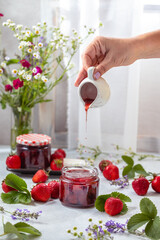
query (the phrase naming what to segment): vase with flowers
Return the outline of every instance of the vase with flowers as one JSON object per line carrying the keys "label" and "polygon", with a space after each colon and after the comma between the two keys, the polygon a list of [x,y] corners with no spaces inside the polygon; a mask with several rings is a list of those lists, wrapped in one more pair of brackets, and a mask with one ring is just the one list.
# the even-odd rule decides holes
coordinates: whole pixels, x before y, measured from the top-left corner
{"label": "vase with flowers", "polygon": [[[26,133],[32,132],[31,123],[31,118],[32,108],[38,103],[50,101],[49,99],[46,99],[47,94],[63,79],[63,77],[73,66],[71,62],[73,57],[79,48],[79,47],[90,34],[94,33],[95,30],[90,28],[86,30],[86,36],[80,37],[74,29],[72,36],[64,35],[61,29],[62,20],[59,27],[48,28],[47,22],[39,23],[31,28],[25,27],[21,25],[16,25],[12,20],[8,20],[2,24],[9,28],[17,39],[19,43],[18,48],[21,54],[16,54],[14,58],[9,58],[4,49],[1,54],[0,71],[0,103],[3,109],[5,109],[7,105],[10,106],[13,114],[14,124],[11,130],[11,149],[14,150],[16,146],[16,136]],[[61,75],[57,77],[55,73],[59,67],[61,70]]]}

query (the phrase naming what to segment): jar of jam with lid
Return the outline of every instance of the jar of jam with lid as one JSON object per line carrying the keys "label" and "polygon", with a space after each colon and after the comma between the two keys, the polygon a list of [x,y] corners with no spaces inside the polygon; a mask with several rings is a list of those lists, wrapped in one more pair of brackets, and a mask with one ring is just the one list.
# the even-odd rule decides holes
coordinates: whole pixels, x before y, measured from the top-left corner
{"label": "jar of jam with lid", "polygon": [[51,137],[48,136],[43,134],[37,134],[33,133],[31,134],[27,134],[21,135],[16,138],[17,146],[16,144],[17,154],[21,160],[21,168],[28,169],[44,169],[48,168],[50,164],[51,148]]}
{"label": "jar of jam with lid", "polygon": [[94,206],[96,198],[97,198],[99,189],[99,183],[98,170],[95,168],[87,166],[82,166],[84,167],[78,166],[74,166],[70,167],[64,167],[62,170],[62,174],[60,178],[60,194],[59,198],[63,205],[71,207],[74,207],[85,208]]}

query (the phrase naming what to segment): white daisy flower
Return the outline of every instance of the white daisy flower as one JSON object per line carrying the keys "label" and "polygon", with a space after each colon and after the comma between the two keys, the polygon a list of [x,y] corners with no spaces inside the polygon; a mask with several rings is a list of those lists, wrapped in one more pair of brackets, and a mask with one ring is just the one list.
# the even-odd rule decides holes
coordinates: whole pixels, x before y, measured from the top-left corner
{"label": "white daisy flower", "polygon": [[9,26],[11,27],[15,27],[15,23],[10,23]]}
{"label": "white daisy flower", "polygon": [[23,75],[25,72],[25,70],[20,70],[18,73],[18,75]]}
{"label": "white daisy flower", "polygon": [[2,74],[3,73],[3,69],[0,68],[0,74]]}
{"label": "white daisy flower", "polygon": [[38,50],[38,47],[36,46],[34,46],[34,50]]}
{"label": "white daisy flower", "polygon": [[21,31],[21,34],[24,35],[25,35],[26,32],[25,31]]}
{"label": "white daisy flower", "polygon": [[18,38],[16,37],[20,36],[18,34],[14,34],[14,37]]}
{"label": "white daisy flower", "polygon": [[33,73],[37,73],[37,69],[35,68],[33,68],[32,71]]}
{"label": "white daisy flower", "polygon": [[42,81],[46,83],[47,81],[48,83],[48,79],[44,76],[42,76]]}
{"label": "white daisy flower", "polygon": [[33,30],[37,29],[36,28],[35,24],[33,27],[32,25]]}
{"label": "white daisy flower", "polygon": [[41,43],[38,43],[38,45],[41,49],[43,47],[43,43],[39,42]]}
{"label": "white daisy flower", "polygon": [[17,69],[13,69],[12,72],[12,74],[15,74],[13,75],[17,74]]}
{"label": "white daisy flower", "polygon": [[2,25],[4,26],[8,26],[8,23],[7,22],[3,22]]}
{"label": "white daisy flower", "polygon": [[36,74],[34,77],[35,79],[39,79],[41,75],[40,73]]}
{"label": "white daisy flower", "polygon": [[26,78],[27,81],[30,81],[32,77],[32,75],[27,75]]}
{"label": "white daisy flower", "polygon": [[16,30],[21,29],[22,29],[23,25],[19,24],[16,26]]}
{"label": "white daisy flower", "polygon": [[36,59],[40,59],[39,53],[33,53],[33,55]]}
{"label": "white daisy flower", "polygon": [[37,22],[37,26],[41,26],[41,25],[40,21],[38,24]]}
{"label": "white daisy flower", "polygon": [[24,47],[21,45],[19,45],[18,48],[20,50]]}
{"label": "white daisy flower", "polygon": [[39,28],[36,28],[35,30],[35,34],[38,35],[40,34],[40,32]]}
{"label": "white daisy flower", "polygon": [[17,36],[18,40],[22,40],[22,36],[18,36],[18,38]]}
{"label": "white daisy flower", "polygon": [[27,44],[27,46],[31,46],[32,45],[31,42],[28,41]]}
{"label": "white daisy flower", "polygon": [[31,31],[29,30],[26,31],[26,35],[28,38],[31,34]]}
{"label": "white daisy flower", "polygon": [[3,68],[6,68],[6,63],[4,62],[2,62],[1,65]]}
{"label": "white daisy flower", "polygon": [[8,18],[7,23],[10,23],[13,22],[9,19]]}
{"label": "white daisy flower", "polygon": [[30,47],[27,51],[28,53],[32,53],[32,49]]}
{"label": "white daisy flower", "polygon": [[9,61],[10,59],[7,55],[5,58],[6,61]]}
{"label": "white daisy flower", "polygon": [[26,78],[26,74],[23,74],[22,76],[25,80]]}

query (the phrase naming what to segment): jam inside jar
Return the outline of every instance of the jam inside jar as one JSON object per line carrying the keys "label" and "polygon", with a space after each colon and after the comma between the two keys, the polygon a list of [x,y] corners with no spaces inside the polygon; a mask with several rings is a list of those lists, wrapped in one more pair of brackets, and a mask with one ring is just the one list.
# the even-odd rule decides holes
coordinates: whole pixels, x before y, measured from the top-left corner
{"label": "jam inside jar", "polygon": [[97,198],[99,189],[99,181],[98,172],[96,168],[90,167],[82,167],[79,166],[75,167],[64,167],[62,170],[62,174],[60,178],[60,197],[59,197],[62,204],[70,207],[74,207],[85,208],[94,206],[96,198]]}
{"label": "jam inside jar", "polygon": [[28,169],[46,169],[48,168],[50,164],[51,148],[51,139],[49,136],[41,134],[25,134],[17,137],[16,142],[17,140],[17,147],[16,145],[17,151],[17,155],[20,157],[21,161],[21,168]]}

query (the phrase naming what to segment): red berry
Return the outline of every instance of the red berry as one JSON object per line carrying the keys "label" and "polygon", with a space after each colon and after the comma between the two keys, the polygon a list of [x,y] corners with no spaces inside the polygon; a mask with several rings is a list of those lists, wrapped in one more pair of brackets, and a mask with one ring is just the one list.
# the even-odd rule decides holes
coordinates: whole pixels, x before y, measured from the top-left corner
{"label": "red berry", "polygon": [[142,177],[140,177],[136,179],[132,182],[132,186],[134,190],[138,195],[142,196],[146,194],[148,190],[149,186],[149,182],[146,178]]}
{"label": "red berry", "polygon": [[103,172],[106,166],[110,165],[111,164],[113,163],[109,160],[102,160],[99,164],[99,169]]}
{"label": "red berry", "polygon": [[60,151],[56,150],[52,155],[51,153],[51,161],[57,159],[63,159],[64,158],[64,154]]}
{"label": "red berry", "polygon": [[48,175],[46,171],[44,170],[38,170],[34,175],[32,179],[33,182],[36,183],[41,183],[42,182],[43,183],[47,181],[48,179]]}
{"label": "red berry", "polygon": [[106,167],[105,168],[103,172],[104,177],[108,180],[114,180],[119,178],[119,171],[118,167],[112,164],[111,164]]}
{"label": "red berry", "polygon": [[152,181],[152,186],[153,190],[157,192],[158,193],[160,193],[160,176],[155,176],[153,180]]}
{"label": "red berry", "polygon": [[63,160],[61,159],[56,159],[51,162],[50,167],[53,171],[60,171],[62,169],[63,165]]}
{"label": "red berry", "polygon": [[19,156],[17,155],[11,155],[7,157],[6,162],[7,167],[13,169],[17,169],[21,168],[21,160]]}
{"label": "red berry", "polygon": [[122,210],[123,208],[123,202],[118,198],[111,197],[106,200],[104,208],[105,208],[105,212],[112,216],[119,214]]}
{"label": "red berry", "polygon": [[52,180],[54,181],[49,182],[48,185],[49,188],[51,193],[51,197],[56,199],[59,198],[59,182]]}
{"label": "red berry", "polygon": [[46,184],[44,183],[40,183],[36,185],[36,187],[35,185],[31,191],[31,195],[33,199],[37,201],[44,202],[48,201],[51,196],[50,190]]}
{"label": "red berry", "polygon": [[58,149],[53,153],[61,153],[63,156],[64,159],[66,156],[66,152],[62,149]]}
{"label": "red berry", "polygon": [[9,186],[4,182],[6,181],[2,181],[2,188],[5,193],[7,193],[11,191],[17,191],[17,190]]}

